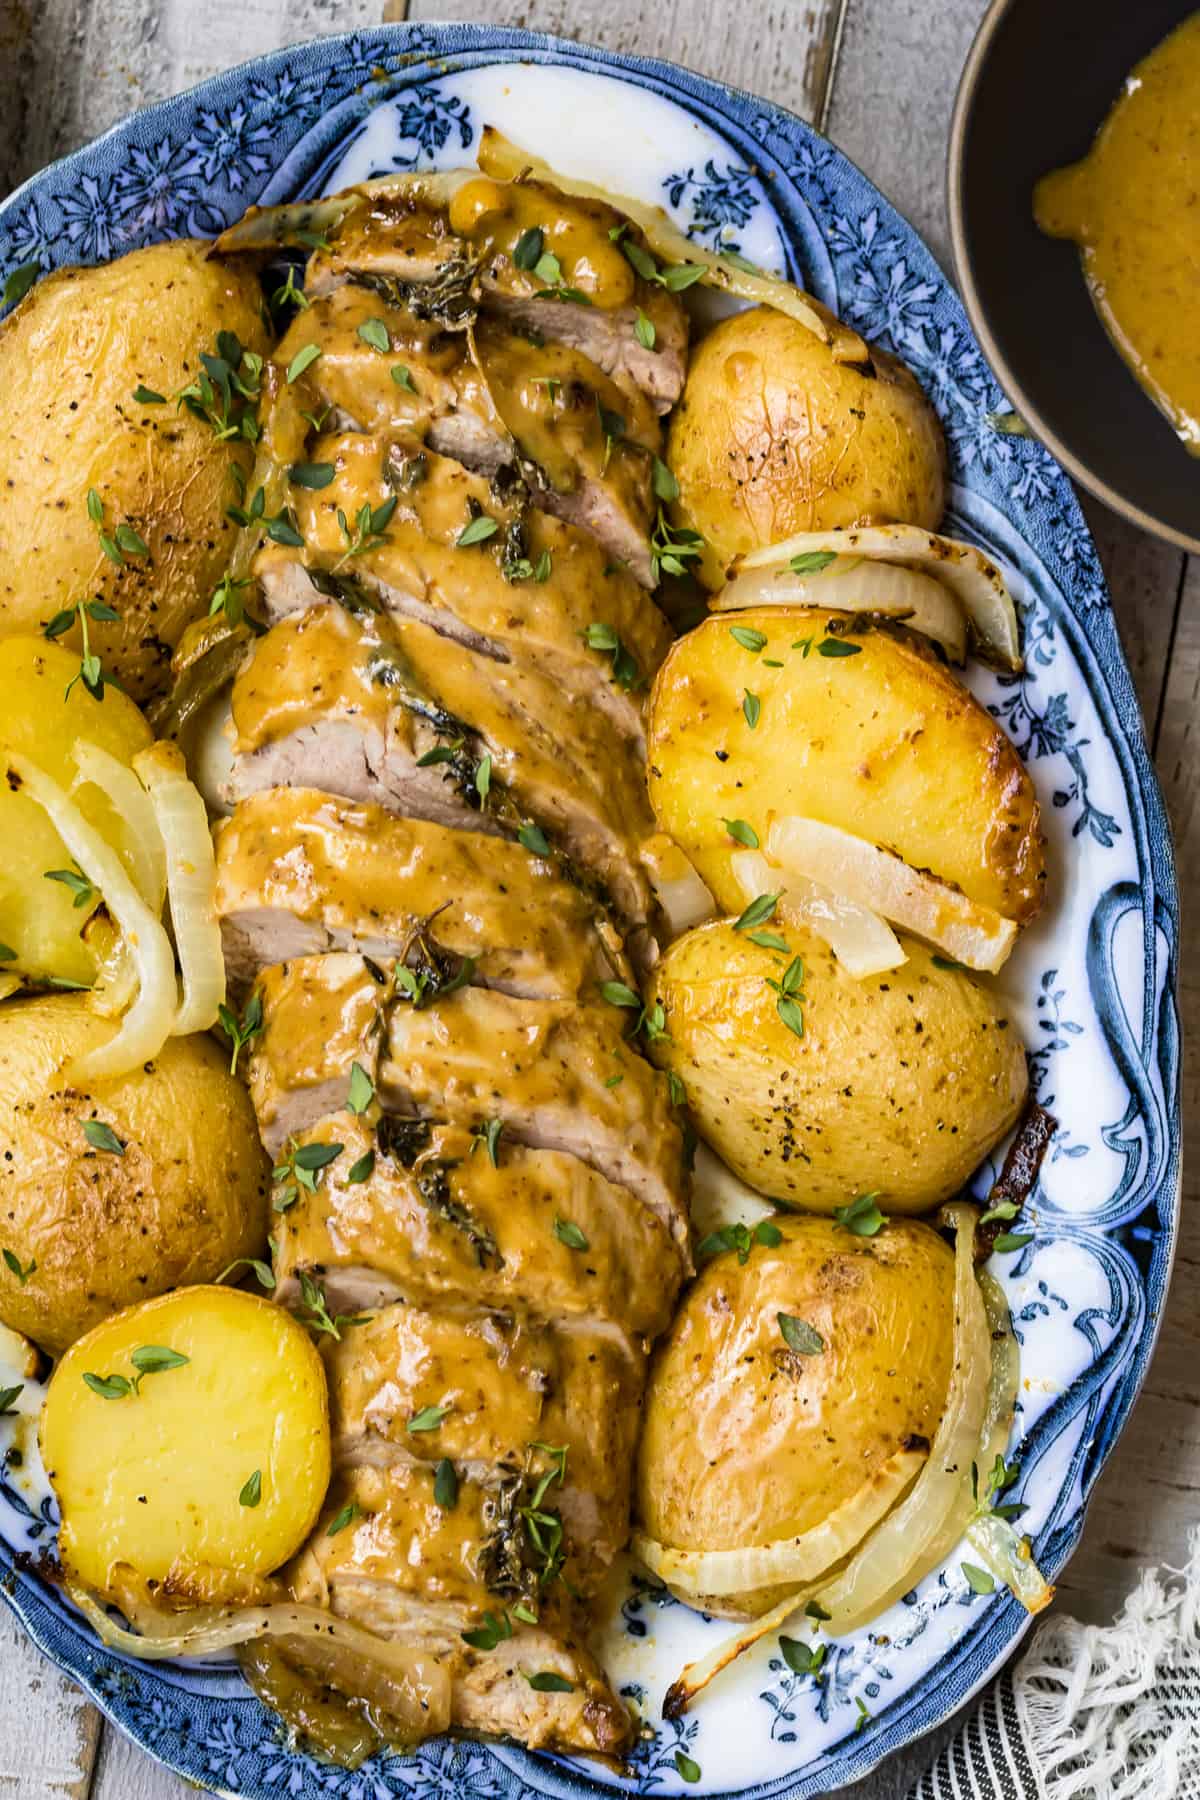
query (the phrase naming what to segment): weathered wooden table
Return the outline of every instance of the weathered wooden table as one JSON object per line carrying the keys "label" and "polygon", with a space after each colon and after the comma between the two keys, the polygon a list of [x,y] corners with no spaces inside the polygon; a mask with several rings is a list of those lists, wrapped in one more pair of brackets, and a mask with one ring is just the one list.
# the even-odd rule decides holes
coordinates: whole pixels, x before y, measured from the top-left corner
{"label": "weathered wooden table", "polygon": [[[956,81],[985,0],[738,0],[732,9],[693,0],[490,0],[487,19],[553,31],[620,50],[664,56],[771,98],[820,126],[890,195],[949,268],[944,201],[944,150]],[[245,58],[315,35],[377,23],[380,18],[472,19],[485,10],[467,0],[217,0],[0,0],[0,193],[126,113]],[[1180,1564],[1200,1505],[1200,1212],[1192,1212],[1198,1176],[1185,1166],[1183,1224],[1170,1303],[1150,1377],[1128,1428],[1093,1500],[1083,1543],[1060,1587],[1059,1604],[1090,1620],[1108,1620],[1143,1563]],[[1200,873],[1200,736],[1191,730],[1200,682],[1200,565],[1087,502],[1086,509],[1098,544],[1173,824],[1182,893]],[[0,1800],[179,1800],[193,1788],[155,1765],[104,1722],[84,1696],[38,1657],[6,1614],[0,1611]],[[891,1761],[857,1789],[857,1800],[894,1800],[930,1761],[942,1738],[934,1737]],[[1200,980],[1185,958],[1181,974],[1184,1033],[1200,1015]],[[1189,1060],[1184,1075],[1185,1116],[1200,1116],[1197,1069]]]}

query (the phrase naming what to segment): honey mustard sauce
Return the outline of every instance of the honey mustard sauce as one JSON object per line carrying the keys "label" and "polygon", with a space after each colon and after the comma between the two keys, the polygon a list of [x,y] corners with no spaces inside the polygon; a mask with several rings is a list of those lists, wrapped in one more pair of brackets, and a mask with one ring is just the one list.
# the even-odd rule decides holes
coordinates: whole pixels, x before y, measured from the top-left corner
{"label": "honey mustard sauce", "polygon": [[1042,232],[1077,243],[1089,292],[1105,328],[1140,384],[1170,421],[1189,453],[1200,453],[1200,11],[1177,28],[1132,71],[1084,159],[1040,179],[1034,193],[1034,216]]}

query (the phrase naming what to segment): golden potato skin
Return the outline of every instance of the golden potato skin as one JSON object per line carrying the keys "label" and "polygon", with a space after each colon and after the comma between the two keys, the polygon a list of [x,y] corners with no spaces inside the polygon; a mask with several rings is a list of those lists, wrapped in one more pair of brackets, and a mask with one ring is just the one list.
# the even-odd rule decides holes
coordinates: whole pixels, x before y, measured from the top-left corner
{"label": "golden potato skin", "polygon": [[[729,872],[729,855],[740,847],[725,832],[724,818],[744,819],[764,842],[772,818],[794,813],[813,818],[881,845],[1021,924],[1029,923],[1042,906],[1045,887],[1044,846],[1036,792],[1021,759],[1004,731],[922,639],[901,627],[874,625],[811,608],[763,608],[710,617],[672,647],[653,684],[647,733],[650,798],[661,826],[693,860],[723,909],[740,912],[745,900]],[[760,633],[767,641],[756,655],[730,636],[733,629]],[[742,711],[747,687],[759,696],[762,711],[753,730]],[[834,637],[839,645],[856,647],[851,655],[822,654]]]}
{"label": "golden potato skin", "polygon": [[[743,1266],[730,1251],[713,1258],[688,1292],[652,1363],[636,1472],[635,1505],[644,1530],[675,1549],[712,1550],[764,1545],[808,1531],[834,1511],[914,1436],[932,1440],[945,1403],[952,1364],[954,1253],[931,1227],[916,1221],[892,1220],[874,1239],[859,1238],[821,1218],[777,1218],[783,1240],[777,1247],[755,1246]],[[821,1335],[825,1348],[811,1357],[788,1350],[778,1326],[779,1313],[804,1320]]]}
{"label": "golden potato skin", "polygon": [[[885,1213],[924,1212],[954,1194],[1018,1117],[1029,1087],[1024,1047],[989,987],[959,970],[937,966],[932,952],[914,939],[901,938],[909,961],[896,970],[862,980],[851,978],[824,943],[808,930],[779,928],[789,945],[788,956],[757,945],[725,919],[696,928],[671,944],[654,976],[654,995],[664,1008],[665,1033],[649,1046],[654,1061],[683,1079],[695,1128],[737,1174],[770,1199],[819,1212],[831,1212],[862,1192],[877,1190]],[[803,1038],[795,1035],[780,1017],[768,978],[779,979],[791,955],[803,958]]]}
{"label": "golden potato skin", "polygon": [[[258,1296],[222,1287],[195,1286],[143,1302],[101,1322],[66,1352],[50,1381],[41,1423],[40,1448],[63,1515],[58,1548],[66,1571],[98,1593],[120,1596],[119,1569],[156,1584],[163,1598],[198,1602],[235,1596],[289,1559],[305,1540],[324,1501],[331,1468],[326,1379],[319,1355],[303,1327],[287,1311]],[[138,1372],[131,1355],[143,1345],[167,1348],[187,1361],[143,1376],[137,1391],[110,1400],[86,1385],[84,1373],[133,1379]],[[257,1470],[258,1498],[252,1506],[239,1498]]]}
{"label": "golden potato skin", "polygon": [[[116,1026],[90,1012],[83,996],[61,995],[9,1001],[0,1010],[0,1245],[35,1270],[23,1283],[0,1263],[0,1320],[56,1354],[117,1309],[177,1286],[211,1280],[238,1257],[259,1253],[266,1237],[270,1164],[261,1149],[249,1097],[214,1042],[205,1035],[172,1040],[146,1069],[85,1093],[65,1087],[58,1073],[72,1057],[112,1036]],[[123,1156],[92,1148],[84,1137],[84,1120],[94,1117],[109,1125],[126,1146]]]}
{"label": "golden potato skin", "polygon": [[[214,350],[218,330],[232,330],[246,348],[266,352],[257,276],[242,266],[208,259],[206,244],[185,239],[138,250],[102,267],[61,269],[41,280],[0,327],[0,596],[0,633],[38,633],[57,610],[98,595],[121,615],[117,623],[89,623],[92,647],[135,699],[144,699],[168,685],[170,655],[188,621],[204,612],[228,558],[235,531],[224,510],[235,498],[229,467],[235,460],[248,470],[252,447],[219,441],[209,426],[176,405],[175,396],[199,371],[199,352]],[[106,532],[127,521],[148,546],[148,558],[130,556],[119,569],[104,555],[85,501],[90,487],[102,498]],[[139,383],[166,398],[162,405],[133,401]],[[78,627],[59,641],[78,649]]]}
{"label": "golden potato skin", "polygon": [[735,556],[803,531],[840,528],[867,519],[937,528],[944,508],[946,456],[941,424],[912,373],[892,355],[872,347],[869,375],[857,364],[838,362],[812,332],[780,312],[762,306],[722,320],[692,353],[684,394],[672,418],[667,458],[681,489],[676,511],[680,521],[700,532],[709,548],[700,566],[701,579],[715,591],[724,584],[724,571]]}
{"label": "golden potato skin", "polygon": [[[83,738],[126,765],[153,741],[151,729],[130,699],[111,688],[99,704],[75,678],[79,659],[43,638],[12,637],[0,642],[0,747],[26,755],[70,793],[79,771],[72,750]],[[31,797],[0,785],[0,841],[6,850],[0,875],[0,942],[17,953],[8,967],[36,977],[54,977],[91,985],[97,972],[97,958],[87,925],[100,904],[99,895],[80,908],[68,886],[45,879],[47,871],[74,867],[72,860],[44,810]],[[132,829],[98,786],[86,782],[71,794],[80,811],[130,867],[128,848]]]}

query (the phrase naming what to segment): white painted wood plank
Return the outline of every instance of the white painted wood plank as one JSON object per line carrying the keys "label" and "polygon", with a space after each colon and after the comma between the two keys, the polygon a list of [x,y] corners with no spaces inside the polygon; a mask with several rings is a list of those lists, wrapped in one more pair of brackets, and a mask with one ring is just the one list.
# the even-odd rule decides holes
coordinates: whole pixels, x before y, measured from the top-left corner
{"label": "white painted wood plank", "polygon": [[38,1652],[6,1608],[0,1611],[0,1800],[87,1800],[100,1732],[100,1717],[81,1691],[63,1678]]}

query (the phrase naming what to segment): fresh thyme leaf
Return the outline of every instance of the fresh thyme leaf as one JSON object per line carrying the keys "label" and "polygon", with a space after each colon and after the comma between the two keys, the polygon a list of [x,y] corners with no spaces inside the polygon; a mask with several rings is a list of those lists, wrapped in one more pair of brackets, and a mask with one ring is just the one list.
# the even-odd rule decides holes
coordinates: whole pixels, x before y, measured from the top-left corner
{"label": "fresh thyme leaf", "polygon": [[1004,412],[992,412],[984,415],[985,421],[991,429],[1002,435],[1011,436],[1028,437],[1032,435],[1029,427],[1021,416],[1014,410]]}
{"label": "fresh thyme leaf", "polygon": [[667,1076],[670,1104],[674,1107],[684,1107],[687,1103],[687,1094],[685,1085],[681,1077],[673,1071],[668,1071]]}
{"label": "fresh thyme leaf", "polygon": [[836,561],[836,553],[828,550],[816,550],[808,552],[800,553],[790,559],[788,566],[792,572],[798,575],[807,575],[819,573],[831,563]]}
{"label": "fresh thyme leaf", "polygon": [[995,1581],[992,1575],[986,1570],[968,1562],[963,1562],[960,1566],[963,1574],[971,1591],[978,1595],[987,1595],[995,1591]]}
{"label": "fresh thyme leaf", "polygon": [[339,1510],[326,1529],[326,1536],[331,1537],[337,1535],[361,1515],[361,1509],[357,1502],[351,1500]]}
{"label": "fresh thyme leaf", "polygon": [[[118,548],[123,554],[146,558],[149,554],[147,545],[133,527],[123,520],[116,528],[115,537]],[[93,610],[92,617],[96,616]]]}
{"label": "fresh thyme leaf", "polygon": [[803,1641],[781,1635],[778,1640],[782,1656],[789,1669],[799,1675],[809,1675],[819,1679],[828,1648],[824,1643],[815,1647]]}
{"label": "fresh thyme leaf", "polygon": [[635,240],[623,236],[617,239],[624,254],[639,276],[645,281],[656,282],[659,278],[657,265],[653,257]]}
{"label": "fresh thyme leaf", "polygon": [[722,818],[721,822],[724,826],[729,836],[749,849],[760,849],[760,840],[756,831],[745,821],[741,819],[728,819]]}
{"label": "fresh thyme leaf", "polygon": [[819,1602],[812,1600],[805,1604],[804,1614],[819,1623],[829,1621],[832,1615],[821,1606]]}
{"label": "fresh thyme leaf", "polygon": [[347,1107],[354,1115],[360,1115],[367,1110],[375,1096],[375,1088],[370,1076],[356,1059],[352,1064],[347,1099]]}
{"label": "fresh thyme leaf", "polygon": [[518,842],[531,853],[541,857],[548,857],[551,853],[548,841],[541,827],[533,823],[526,823],[521,826],[517,833]]}
{"label": "fresh thyme leaf", "polygon": [[223,613],[231,625],[239,625],[246,616],[239,591],[252,585],[250,577],[236,578],[227,570],[212,595],[209,610],[210,617]]}
{"label": "fresh thyme leaf", "polygon": [[491,788],[492,760],[490,754],[485,753],[480,759],[475,771],[474,782],[475,788],[482,802],[486,803]]}
{"label": "fresh thyme leaf", "polygon": [[301,1293],[301,1305],[296,1315],[305,1326],[319,1335],[326,1334],[340,1342],[343,1327],[362,1323],[362,1315],[329,1315],[323,1284],[307,1271],[301,1271],[299,1278]]}
{"label": "fresh thyme leaf", "polygon": [[100,525],[103,520],[103,503],[98,492],[94,487],[90,487],[87,492],[86,503],[88,514],[93,523]]}
{"label": "fresh thyme leaf", "polygon": [[446,745],[437,745],[417,758],[415,767],[435,766],[444,763],[451,763],[457,754],[463,747],[465,740],[459,737]]}
{"label": "fresh thyme leaf", "polygon": [[36,1260],[31,1260],[27,1267],[22,1267],[19,1258],[11,1249],[5,1247],[2,1252],[4,1263],[20,1284],[22,1288],[37,1268]]}
{"label": "fresh thyme leaf", "polygon": [[256,1508],[260,1503],[262,1492],[262,1474],[260,1469],[256,1469],[245,1482],[239,1493],[239,1505],[248,1508]]}
{"label": "fresh thyme leaf", "polygon": [[526,1672],[525,1677],[530,1687],[536,1691],[565,1693],[574,1691],[574,1683],[554,1671],[540,1671],[533,1674]]}
{"label": "fresh thyme leaf", "polygon": [[83,1121],[83,1131],[88,1144],[94,1149],[120,1156],[125,1154],[125,1145],[119,1138],[110,1125],[98,1119],[90,1118]]}
{"label": "fresh thyme leaf", "polygon": [[667,464],[655,454],[652,458],[652,483],[654,494],[660,501],[671,502],[679,498],[680,490],[677,479]]}
{"label": "fresh thyme leaf", "polygon": [[468,522],[455,541],[457,547],[464,548],[484,542],[493,537],[499,530],[498,522],[488,515],[482,514]]}
{"label": "fresh thyme leaf", "polygon": [[748,726],[751,730],[756,729],[761,713],[761,698],[746,688],[743,695],[742,710]]}
{"label": "fresh thyme leaf", "polygon": [[18,955],[17,951],[6,944],[0,943],[0,963],[12,961],[16,959]]}
{"label": "fresh thyme leaf", "polygon": [[651,542],[653,580],[657,583],[663,573],[678,576],[686,575],[688,560],[701,556],[705,547],[704,538],[692,528],[673,527],[665,515],[660,503]]}
{"label": "fresh thyme leaf", "polygon": [[649,351],[654,350],[656,342],[656,328],[654,324],[642,310],[638,307],[635,322],[635,336],[640,346]]}
{"label": "fresh thyme leaf", "polygon": [[505,1126],[500,1118],[491,1118],[472,1132],[471,1155],[481,1146],[485,1148],[492,1166],[498,1168],[498,1145]]}
{"label": "fresh thyme leaf", "polygon": [[768,642],[767,635],[759,630],[739,625],[730,627],[730,636],[742,647],[753,654],[759,654]]}
{"label": "fresh thyme leaf", "polygon": [[140,405],[165,404],[165,396],[151,389],[140,382],[132,394],[132,399]]}
{"label": "fresh thyme leaf", "polygon": [[421,1409],[407,1421],[406,1430],[410,1433],[421,1433],[433,1431],[439,1428],[445,1418],[451,1410],[450,1405],[431,1405]]}
{"label": "fresh thyme leaf", "polygon": [[40,271],[39,263],[34,261],[19,266],[10,271],[5,281],[3,291],[3,304],[7,306],[21,300],[32,287],[38,278]]}
{"label": "fresh thyme leaf", "polygon": [[856,1196],[847,1206],[834,1208],[835,1223],[857,1236],[873,1237],[886,1226],[887,1220],[877,1206],[878,1190]]}
{"label": "fresh thyme leaf", "polygon": [[778,1016],[789,1031],[801,1039],[804,1035],[804,1025],[802,1008],[795,999],[781,996],[776,1003]]}
{"label": "fresh thyme leaf", "polygon": [[376,1158],[375,1150],[369,1150],[356,1160],[347,1172],[345,1180],[349,1184],[360,1184],[369,1178],[374,1170]]}
{"label": "fresh thyme leaf", "polygon": [[484,1651],[490,1651],[496,1648],[499,1643],[512,1637],[512,1627],[506,1611],[498,1616],[487,1610],[484,1614],[484,1623],[480,1628],[460,1633],[462,1640],[471,1647]]}
{"label": "fresh thyme leaf", "polygon": [[853,656],[861,653],[861,645],[849,642],[845,638],[835,637],[827,637],[819,642],[817,646],[818,655],[828,658],[841,658]]}
{"label": "fresh thyme leaf", "polygon": [[782,1234],[778,1227],[768,1220],[762,1220],[756,1225],[753,1235],[756,1242],[762,1246],[772,1248],[777,1247],[782,1241]]}
{"label": "fresh thyme leaf", "polygon": [[997,1235],[992,1246],[994,1252],[1002,1254],[1012,1253],[1020,1250],[1033,1241],[1034,1233],[1013,1233],[1005,1232]]}
{"label": "fresh thyme leaf", "polygon": [[949,971],[967,971],[967,965],[949,958],[935,954],[931,958],[933,965],[938,968]]}
{"label": "fresh thyme leaf", "polygon": [[95,895],[95,890],[91,881],[76,868],[44,871],[44,878],[60,883],[72,892],[74,909],[82,909],[87,907]]}
{"label": "fresh thyme leaf", "polygon": [[442,1511],[453,1511],[457,1503],[459,1487],[457,1474],[453,1463],[444,1457],[437,1465],[434,1483],[434,1502]]}
{"label": "fresh thyme leaf", "polygon": [[669,291],[675,293],[681,292],[703,278],[705,271],[704,265],[700,264],[685,263],[668,267],[661,276],[661,284]]}
{"label": "fresh thyme leaf", "polygon": [[242,1048],[255,1037],[261,1034],[263,1027],[263,1011],[261,994],[257,989],[248,1001],[240,1021],[228,1006],[221,1004],[218,1009],[218,1019],[222,1030],[232,1045],[230,1064],[230,1074],[236,1073],[239,1056]]}
{"label": "fresh thyme leaf", "polygon": [[82,1378],[86,1386],[100,1397],[109,1400],[117,1400],[131,1395],[134,1391],[133,1384],[125,1377],[119,1374],[103,1376],[90,1372],[84,1372]]}
{"label": "fresh thyme leaf", "polygon": [[73,606],[55,613],[44,628],[43,635],[51,641],[69,630],[76,620],[78,610]]}
{"label": "fresh thyme leaf", "polygon": [[23,1391],[24,1384],[18,1384],[0,1389],[0,1417],[13,1415],[16,1411],[15,1402]]}
{"label": "fresh thyme leaf", "polygon": [[335,475],[335,466],[330,462],[297,462],[288,467],[288,479],[294,485],[309,490],[320,490],[330,485]]}
{"label": "fresh thyme leaf", "polygon": [[810,1323],[798,1317],[779,1312],[776,1319],[787,1348],[795,1353],[807,1356],[819,1354],[825,1350],[825,1341]]}
{"label": "fresh thyme leaf", "polygon": [[697,1783],[701,1780],[702,1772],[700,1765],[682,1750],[677,1748],[674,1755],[674,1760],[677,1771],[683,1780],[691,1784]]}
{"label": "fresh thyme leaf", "polygon": [[600,988],[601,995],[608,1003],[618,1007],[640,1009],[642,1005],[639,995],[626,984],[616,980],[608,980],[601,983]]}
{"label": "fresh thyme leaf", "polygon": [[396,385],[416,395],[417,391],[408,367],[402,364],[393,364],[390,372],[391,378]]}
{"label": "fresh thyme leaf", "polygon": [[252,1269],[260,1285],[269,1291],[276,1287],[276,1279],[272,1267],[267,1263],[259,1259],[249,1258],[239,1258],[225,1268],[216,1278],[217,1285],[223,1283],[225,1279],[237,1269],[244,1266]]}
{"label": "fresh thyme leaf", "polygon": [[986,1210],[980,1217],[979,1222],[980,1226],[997,1221],[1010,1221],[1017,1216],[1020,1209],[1014,1201],[1002,1199]]}
{"label": "fresh thyme leaf", "polygon": [[536,270],[543,254],[545,241],[544,231],[539,226],[533,226],[526,229],[517,240],[512,253],[512,260],[515,267],[523,272],[531,272]]}
{"label": "fresh thyme leaf", "polygon": [[556,1217],[554,1223],[555,1237],[567,1247],[575,1251],[587,1251],[590,1247],[590,1242],[579,1226],[572,1221]]}
{"label": "fresh thyme leaf", "polygon": [[745,931],[764,924],[773,917],[780,897],[780,892],[759,895],[750,902],[735,922],[734,929],[740,931]]}
{"label": "fresh thyme leaf", "polygon": [[360,323],[357,329],[357,337],[381,355],[391,351],[391,338],[385,321],[380,317],[372,317]]}
{"label": "fresh thyme leaf", "polygon": [[286,380],[289,385],[296,382],[322,354],[321,345],[310,343],[301,348],[292,359],[286,372]]}
{"label": "fresh thyme leaf", "polygon": [[290,510],[285,508],[273,518],[265,521],[266,535],[272,541],[285,547],[302,548],[305,542],[297,528]]}
{"label": "fresh thyme leaf", "polygon": [[641,684],[641,677],[637,662],[611,624],[603,621],[591,621],[583,635],[588,647],[612,658],[612,673],[615,684],[628,692]]}
{"label": "fresh thyme leaf", "polygon": [[859,1696],[855,1696],[855,1702],[859,1715],[855,1725],[856,1734],[864,1729],[871,1722],[872,1716],[863,1700]]}

